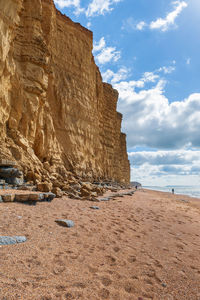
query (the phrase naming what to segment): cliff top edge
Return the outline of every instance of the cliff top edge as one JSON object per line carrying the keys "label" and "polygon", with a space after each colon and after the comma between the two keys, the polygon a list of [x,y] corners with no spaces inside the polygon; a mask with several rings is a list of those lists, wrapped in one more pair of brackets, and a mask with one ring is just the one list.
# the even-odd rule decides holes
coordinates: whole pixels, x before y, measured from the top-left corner
{"label": "cliff top edge", "polygon": [[54,6],[56,13],[57,16],[61,18],[60,19],[74,27],[76,27],[81,31],[83,32],[92,39],[93,39],[93,32],[80,24],[80,23],[72,21],[68,16],[64,14],[58,9],[57,8],[55,5],[54,1],[52,0],[42,0],[42,2],[47,3]]}

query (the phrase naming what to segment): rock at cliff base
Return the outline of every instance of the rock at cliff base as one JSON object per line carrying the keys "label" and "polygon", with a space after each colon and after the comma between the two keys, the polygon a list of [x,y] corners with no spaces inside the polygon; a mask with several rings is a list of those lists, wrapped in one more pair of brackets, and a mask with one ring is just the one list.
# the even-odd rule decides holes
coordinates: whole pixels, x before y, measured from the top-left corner
{"label": "rock at cliff base", "polygon": [[37,189],[42,192],[50,192],[52,189],[52,183],[47,182],[44,182],[37,184]]}
{"label": "rock at cliff base", "polygon": [[83,187],[82,186],[80,193],[81,193],[81,197],[90,197],[91,195],[91,190],[88,190]]}
{"label": "rock at cliff base", "polygon": [[51,190],[53,191],[51,192],[55,194],[57,198],[59,198],[63,196],[63,193],[59,187],[55,187]]}
{"label": "rock at cliff base", "polygon": [[41,193],[33,193],[35,194],[30,194],[29,197],[29,201],[42,201],[44,199],[44,195]]}
{"label": "rock at cliff base", "polygon": [[93,187],[91,183],[82,183],[82,188],[85,190],[92,191],[93,189]]}
{"label": "rock at cliff base", "polygon": [[18,178],[22,176],[23,175],[21,171],[20,172],[17,168],[9,167],[0,167],[0,177],[5,178],[16,178],[14,177]]}
{"label": "rock at cliff base", "polygon": [[4,202],[13,202],[15,198],[15,194],[5,194],[1,196],[3,197],[2,198]]}
{"label": "rock at cliff base", "polygon": [[29,193],[27,194],[15,194],[15,201],[18,202],[25,202],[29,200],[30,193],[29,195]]}
{"label": "rock at cliff base", "polygon": [[4,167],[12,167],[16,165],[15,161],[8,160],[4,159],[0,159],[0,168],[1,166]]}
{"label": "rock at cliff base", "polygon": [[42,200],[50,202],[55,198],[56,198],[56,195],[53,193],[49,192],[47,193],[43,193],[43,199]]}

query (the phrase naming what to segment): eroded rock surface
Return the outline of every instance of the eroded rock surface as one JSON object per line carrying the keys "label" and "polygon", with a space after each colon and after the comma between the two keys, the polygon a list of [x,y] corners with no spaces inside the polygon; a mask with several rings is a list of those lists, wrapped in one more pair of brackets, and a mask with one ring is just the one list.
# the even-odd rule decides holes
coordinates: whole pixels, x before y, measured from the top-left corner
{"label": "eroded rock surface", "polygon": [[0,152],[1,158],[14,160],[24,173],[26,179],[36,184],[43,182],[47,184],[51,182],[54,187],[62,188],[71,179],[76,183],[72,176],[87,181],[109,180],[127,184],[129,180],[130,168],[126,148],[126,136],[121,131],[121,125],[122,115],[116,111],[118,93],[108,84],[102,82],[101,75],[92,55],[93,39],[92,32],[62,15],[55,7],[52,0],[8,0],[0,2]]}

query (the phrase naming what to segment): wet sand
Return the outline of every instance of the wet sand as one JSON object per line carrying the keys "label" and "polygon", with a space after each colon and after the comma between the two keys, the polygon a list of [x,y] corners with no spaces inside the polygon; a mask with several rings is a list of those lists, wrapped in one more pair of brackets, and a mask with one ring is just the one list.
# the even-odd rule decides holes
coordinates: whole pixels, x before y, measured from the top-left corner
{"label": "wet sand", "polygon": [[[137,190],[133,196],[128,196],[107,202],[95,203],[87,201],[73,200],[66,198],[54,199],[51,203],[43,202],[33,206],[17,203],[0,203],[0,235],[25,235],[28,239],[26,243],[0,247],[0,300],[10,300],[75,299],[95,300],[102,299],[129,300],[155,299],[160,300],[200,300],[200,199],[195,199],[180,195],[144,190]],[[71,219],[76,223],[74,228],[64,228],[54,222],[59,218]],[[93,205],[99,206],[101,210],[93,210],[89,208]]]}

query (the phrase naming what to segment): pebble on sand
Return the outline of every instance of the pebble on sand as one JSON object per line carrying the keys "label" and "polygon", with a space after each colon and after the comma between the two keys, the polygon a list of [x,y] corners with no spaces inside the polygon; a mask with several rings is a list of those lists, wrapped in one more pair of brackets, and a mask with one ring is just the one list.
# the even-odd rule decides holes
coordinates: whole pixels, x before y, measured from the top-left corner
{"label": "pebble on sand", "polygon": [[97,206],[91,206],[90,208],[93,209],[98,210],[101,209]]}
{"label": "pebble on sand", "polygon": [[112,198],[108,197],[103,197],[105,198],[100,198],[97,200],[102,201],[108,201]]}
{"label": "pebble on sand", "polygon": [[62,226],[72,228],[70,227],[74,227],[74,222],[72,220],[58,219],[56,220],[55,221],[55,222]]}
{"label": "pebble on sand", "polygon": [[10,245],[20,243],[26,242],[26,240],[27,240],[25,236],[12,236],[14,237],[8,236],[0,236],[0,245]]}

